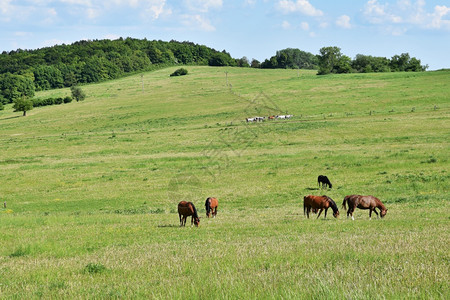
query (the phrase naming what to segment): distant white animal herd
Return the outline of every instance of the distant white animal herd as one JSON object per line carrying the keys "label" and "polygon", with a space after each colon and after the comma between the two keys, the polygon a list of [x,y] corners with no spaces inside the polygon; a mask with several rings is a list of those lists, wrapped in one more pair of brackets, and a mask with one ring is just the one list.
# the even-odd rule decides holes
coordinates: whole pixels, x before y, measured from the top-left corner
{"label": "distant white animal herd", "polygon": [[[281,119],[289,119],[293,117],[293,115],[273,115],[268,117],[267,118],[268,120]],[[246,118],[246,122],[262,122],[266,120],[266,118],[267,117],[260,117],[256,116],[258,117]]]}

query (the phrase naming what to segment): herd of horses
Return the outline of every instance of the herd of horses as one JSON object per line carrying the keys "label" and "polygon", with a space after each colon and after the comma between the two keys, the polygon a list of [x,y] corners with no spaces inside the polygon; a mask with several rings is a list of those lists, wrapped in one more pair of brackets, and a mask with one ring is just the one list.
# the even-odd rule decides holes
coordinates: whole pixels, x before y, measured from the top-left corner
{"label": "herd of horses", "polygon": [[[370,195],[366,196],[360,195],[349,195],[344,197],[342,207],[346,210],[348,205],[347,218],[351,217],[354,220],[353,214],[356,208],[365,210],[369,210],[369,218],[370,220],[373,212],[382,218],[386,215],[387,209],[379,199]],[[312,195],[308,195],[304,197],[303,207],[305,216],[309,219],[310,214],[314,213],[318,213],[317,219],[325,209],[324,218],[326,218],[328,209],[331,208],[335,218],[339,217],[339,211],[337,205],[333,199],[325,195],[321,196]],[[180,222],[180,226],[185,226],[187,217],[191,216],[191,225],[199,226],[200,220],[196,207],[192,202],[182,201],[178,203],[178,211]],[[217,214],[218,203],[218,199],[214,197],[208,197],[205,202],[205,209],[207,218],[211,217],[215,218]],[[319,188],[326,186],[332,189],[332,184],[326,176],[320,175],[318,179]],[[379,213],[375,210],[378,209]]]}
{"label": "herd of horses", "polygon": [[293,115],[270,115],[272,116],[264,117],[256,117],[246,118],[246,122],[262,122],[266,120],[266,119],[270,120],[281,119],[289,119],[293,117]]}

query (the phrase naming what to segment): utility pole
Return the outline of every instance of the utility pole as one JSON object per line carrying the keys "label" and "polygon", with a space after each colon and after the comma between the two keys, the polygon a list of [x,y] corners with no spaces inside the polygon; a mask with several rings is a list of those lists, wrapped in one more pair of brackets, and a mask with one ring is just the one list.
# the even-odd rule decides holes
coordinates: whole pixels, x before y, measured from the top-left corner
{"label": "utility pole", "polygon": [[141,74],[141,80],[142,88],[142,92],[144,92],[144,87],[143,74]]}

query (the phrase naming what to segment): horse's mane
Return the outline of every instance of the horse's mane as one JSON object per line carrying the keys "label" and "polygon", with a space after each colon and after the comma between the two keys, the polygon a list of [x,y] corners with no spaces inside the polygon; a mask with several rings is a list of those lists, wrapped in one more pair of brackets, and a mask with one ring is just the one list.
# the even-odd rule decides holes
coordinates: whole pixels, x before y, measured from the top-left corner
{"label": "horse's mane", "polygon": [[337,213],[335,212],[338,211],[338,208],[334,200],[329,197],[324,195],[327,199],[330,204],[331,207],[333,211],[333,213]]}
{"label": "horse's mane", "polygon": [[192,202],[191,204],[194,211],[194,217],[197,218],[198,218],[198,216],[196,208],[194,204]]}

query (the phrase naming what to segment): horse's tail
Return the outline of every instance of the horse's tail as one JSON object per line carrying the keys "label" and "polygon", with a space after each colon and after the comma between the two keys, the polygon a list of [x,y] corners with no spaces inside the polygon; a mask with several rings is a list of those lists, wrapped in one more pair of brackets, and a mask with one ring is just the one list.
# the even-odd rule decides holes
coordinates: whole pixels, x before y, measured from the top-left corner
{"label": "horse's tail", "polygon": [[209,196],[206,200],[205,205],[206,211],[209,212],[211,208],[210,206],[211,202],[210,204],[210,198]]}
{"label": "horse's tail", "polygon": [[306,196],[304,196],[304,206],[303,204],[304,208],[304,215],[306,215],[306,209],[307,211],[306,204]]}
{"label": "horse's tail", "polygon": [[343,208],[346,209],[346,202],[348,201],[347,196],[345,197],[344,198],[342,205]]}

